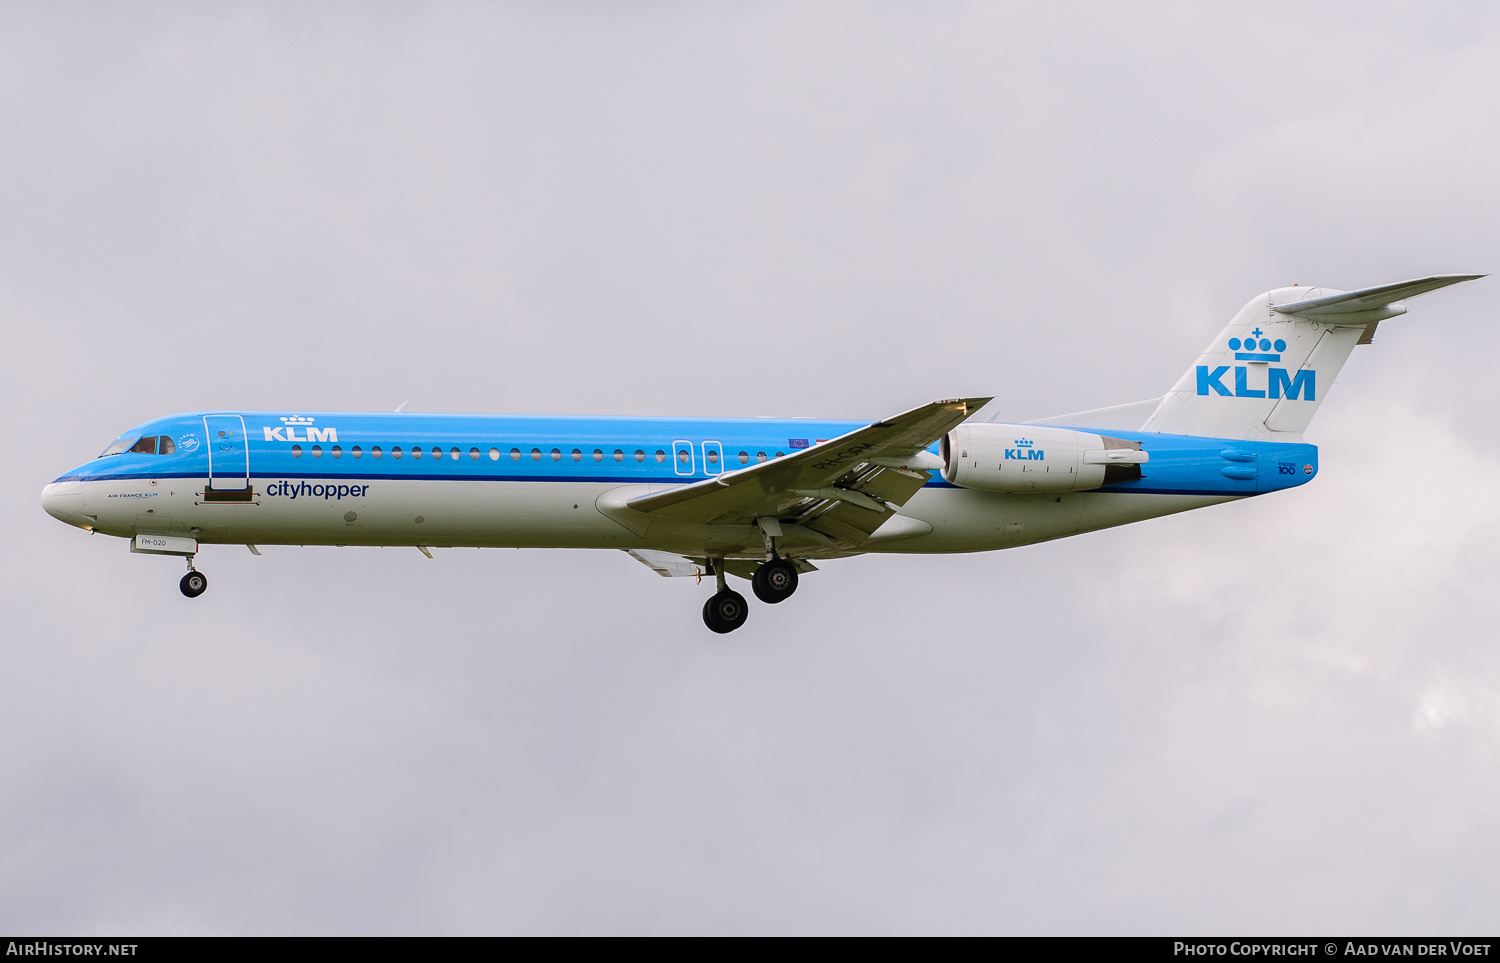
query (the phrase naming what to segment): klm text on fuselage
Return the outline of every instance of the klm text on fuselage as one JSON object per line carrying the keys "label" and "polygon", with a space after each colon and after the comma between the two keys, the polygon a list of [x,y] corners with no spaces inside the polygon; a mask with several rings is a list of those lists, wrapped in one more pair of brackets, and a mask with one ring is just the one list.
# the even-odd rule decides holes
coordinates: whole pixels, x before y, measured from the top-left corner
{"label": "klm text on fuselage", "polygon": [[308,442],[338,442],[337,429],[329,427],[321,429],[306,425],[306,436],[298,436],[297,426],[281,426],[279,427],[263,427],[265,441]]}

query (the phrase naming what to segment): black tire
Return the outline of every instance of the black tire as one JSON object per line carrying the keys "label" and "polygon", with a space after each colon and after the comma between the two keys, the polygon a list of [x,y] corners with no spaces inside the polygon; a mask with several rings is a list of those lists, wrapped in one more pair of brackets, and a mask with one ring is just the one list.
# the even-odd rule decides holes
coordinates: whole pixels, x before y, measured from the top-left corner
{"label": "black tire", "polygon": [[724,634],[732,631],[744,624],[748,614],[748,605],[743,596],[736,592],[727,589],[712,596],[705,604],[703,611],[703,619],[708,628],[715,633]]}
{"label": "black tire", "polygon": [[183,595],[189,598],[195,598],[203,594],[207,586],[207,579],[202,573],[195,571],[190,571],[181,579],[179,586]]}
{"label": "black tire", "polygon": [[793,563],[785,559],[774,559],[760,566],[755,572],[752,578],[752,586],[754,593],[760,600],[769,604],[776,604],[788,598],[795,592],[798,585],[798,574]]}

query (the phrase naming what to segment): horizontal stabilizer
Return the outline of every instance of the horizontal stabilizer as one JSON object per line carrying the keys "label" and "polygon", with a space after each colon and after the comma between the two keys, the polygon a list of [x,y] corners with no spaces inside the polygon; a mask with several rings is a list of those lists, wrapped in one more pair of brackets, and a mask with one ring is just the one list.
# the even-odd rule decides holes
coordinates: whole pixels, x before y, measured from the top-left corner
{"label": "horizontal stabilizer", "polygon": [[[1373,320],[1400,314],[1405,311],[1391,309],[1392,305],[1403,300],[1460,282],[1481,278],[1486,275],[1438,275],[1324,296],[1304,298],[1272,306],[1277,313],[1318,320],[1332,324],[1366,324]],[[1315,294],[1324,289],[1306,288],[1307,294]]]}

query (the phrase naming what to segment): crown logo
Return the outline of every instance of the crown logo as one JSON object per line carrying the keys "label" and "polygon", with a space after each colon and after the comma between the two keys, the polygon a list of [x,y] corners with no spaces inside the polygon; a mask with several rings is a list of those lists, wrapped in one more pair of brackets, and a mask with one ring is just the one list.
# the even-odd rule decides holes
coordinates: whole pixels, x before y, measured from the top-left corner
{"label": "crown logo", "polygon": [[307,425],[312,423],[316,420],[312,417],[300,416],[282,416],[279,420],[285,424],[293,426]]}
{"label": "crown logo", "polygon": [[1271,340],[1262,336],[1264,332],[1257,327],[1249,334],[1253,335],[1244,339],[1230,338],[1227,343],[1230,350],[1235,352],[1235,360],[1254,361],[1281,361],[1281,354],[1286,348],[1286,342],[1281,339]]}
{"label": "crown logo", "polygon": [[1033,441],[1029,439],[1022,438],[1013,440],[1017,448],[1028,448],[1033,447]]}

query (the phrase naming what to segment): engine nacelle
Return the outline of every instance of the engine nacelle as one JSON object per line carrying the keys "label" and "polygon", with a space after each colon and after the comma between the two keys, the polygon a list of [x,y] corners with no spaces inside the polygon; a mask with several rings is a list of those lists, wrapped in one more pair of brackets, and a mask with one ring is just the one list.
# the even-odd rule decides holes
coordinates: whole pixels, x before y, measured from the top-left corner
{"label": "engine nacelle", "polygon": [[1150,458],[1138,442],[1056,427],[980,423],[960,425],[943,439],[944,478],[953,485],[985,491],[1009,493],[1069,492],[1093,489],[1142,477],[1141,465]]}

